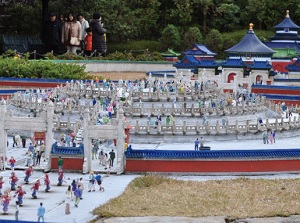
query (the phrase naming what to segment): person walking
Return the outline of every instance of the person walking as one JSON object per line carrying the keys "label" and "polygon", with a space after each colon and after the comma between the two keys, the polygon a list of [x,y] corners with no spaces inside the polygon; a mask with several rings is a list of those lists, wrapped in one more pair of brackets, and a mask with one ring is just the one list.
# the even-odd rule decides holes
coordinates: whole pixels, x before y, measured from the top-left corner
{"label": "person walking", "polygon": [[194,143],[195,143],[195,149],[196,151],[200,149],[197,147],[199,147],[199,143],[200,143],[198,139],[198,137]]}
{"label": "person walking", "polygon": [[14,198],[16,195],[18,200],[17,201],[18,205],[22,206],[23,202],[23,198],[26,193],[22,188],[22,186],[18,186],[18,188],[16,192]]}
{"label": "person walking", "polygon": [[14,168],[16,161],[12,155],[10,160],[9,161],[12,172],[13,170],[14,172]]}
{"label": "person walking", "polygon": [[273,132],[271,131],[269,135],[269,138],[270,144],[273,144]]}
{"label": "person walking", "polygon": [[73,199],[73,191],[71,189],[71,185],[69,185],[66,192],[66,203],[65,210],[65,214],[67,214],[67,215],[71,213],[70,210],[70,203]]}
{"label": "person walking", "polygon": [[58,170],[62,170],[63,168],[63,164],[64,162],[61,156],[59,156],[58,163]]}
{"label": "person walking", "polygon": [[82,200],[84,198],[82,198],[84,187],[85,189],[84,185],[83,178],[80,178],[77,184],[78,184],[79,187],[80,185],[81,195],[80,199]]}
{"label": "person walking", "polygon": [[18,221],[19,219],[18,215],[19,217],[19,205],[18,201],[16,201],[16,205],[15,214],[15,221]]}
{"label": "person walking", "polygon": [[24,177],[25,184],[28,184],[29,182],[29,178],[32,174],[33,170],[32,171],[32,166],[29,166],[25,171],[25,179]]}
{"label": "person walking", "polygon": [[112,150],[109,154],[110,156],[110,166],[113,167],[113,165],[115,157],[115,153],[113,149]]}
{"label": "person walking", "polygon": [[32,191],[33,189],[32,196],[35,200],[36,198],[37,200],[37,198],[36,194],[39,189],[39,187],[41,184],[40,185],[40,180],[37,180],[31,188]]}
{"label": "person walking", "polygon": [[41,202],[37,212],[38,220],[38,222],[41,222],[41,219],[43,223],[44,222],[45,208],[43,207],[43,203]]}
{"label": "person walking", "polygon": [[272,134],[273,134],[273,141],[275,144],[275,138],[276,134],[274,130]]}
{"label": "person walking", "polygon": [[81,195],[81,189],[79,184],[77,188],[74,192],[75,200],[75,207],[78,207],[78,205],[80,201]]}
{"label": "person walking", "polygon": [[46,172],[45,174],[44,183],[46,185],[45,192],[49,192],[50,188],[50,181],[49,176]]}
{"label": "person walking", "polygon": [[92,50],[97,52],[99,56],[105,53],[107,49],[106,43],[106,39],[105,37],[106,33],[106,29],[104,27],[104,23],[100,20],[102,20],[101,14],[99,12],[95,12],[93,15],[93,18],[90,23],[90,27],[92,28],[92,37],[93,35],[92,42]]}

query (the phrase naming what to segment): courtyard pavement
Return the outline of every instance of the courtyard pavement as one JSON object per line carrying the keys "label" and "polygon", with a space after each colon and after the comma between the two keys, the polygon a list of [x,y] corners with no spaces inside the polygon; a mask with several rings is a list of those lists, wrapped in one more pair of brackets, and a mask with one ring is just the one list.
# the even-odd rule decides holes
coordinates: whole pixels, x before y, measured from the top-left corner
{"label": "courtyard pavement", "polygon": [[[120,175],[112,174],[104,179],[103,184],[106,192],[101,192],[97,190],[94,192],[87,192],[88,176],[80,173],[65,173],[65,181],[63,186],[56,186],[57,182],[57,173],[53,172],[49,173],[51,184],[51,189],[49,193],[44,192],[43,178],[44,174],[42,170],[46,163],[42,160],[41,165],[34,168],[34,172],[30,179],[30,185],[24,185],[24,190],[27,192],[24,199],[24,206],[20,208],[19,220],[37,221],[37,208],[42,201],[46,209],[45,222],[70,223],[85,223],[95,218],[91,211],[95,208],[122,194],[125,189],[132,180],[140,175]],[[299,136],[295,137],[289,137],[285,134],[278,132],[276,136],[276,144],[263,144],[262,139],[242,140],[215,140],[212,138],[206,138],[205,146],[210,146],[212,150],[218,150],[239,149],[243,150],[250,149],[284,149],[299,148]],[[213,223],[221,223],[225,222],[226,216],[207,217],[201,218],[169,217],[150,217],[128,218],[112,218],[99,220],[98,222],[112,223],[127,222],[125,223],[152,222],[173,222],[177,223],[186,222]],[[66,216],[64,212],[65,206],[65,193],[68,184],[69,186],[73,179],[79,179],[81,176],[84,180],[85,184],[85,189],[83,193],[83,200],[80,201],[78,209],[71,203],[71,214]],[[12,138],[9,138],[8,152],[7,157],[13,156],[17,159],[16,172],[19,179],[18,184],[24,184],[25,154],[29,145],[29,141],[25,148],[12,148]],[[132,149],[146,149],[163,150],[167,149],[178,150],[194,150],[194,141],[186,143],[170,143],[132,144]],[[261,218],[242,219],[232,222],[267,223],[300,222],[300,216],[292,216],[287,218],[273,217],[275,218]],[[181,180],[195,180],[199,181],[210,180],[226,180],[238,178],[240,176],[194,176],[172,175],[173,178]],[[272,175],[246,176],[250,178],[280,179],[291,178],[300,178],[300,174],[277,174]],[[16,196],[11,201],[9,207],[8,215],[0,215],[0,220],[14,220]],[[37,194],[38,199],[31,199],[31,186],[36,179],[41,179],[42,186]],[[0,176],[4,177],[3,191],[9,189],[9,178],[11,171],[8,167],[5,171],[0,172]],[[92,169],[97,172],[101,172],[104,177],[105,173],[104,167],[99,165],[99,160],[92,160]],[[101,146],[106,153],[115,147],[111,143],[107,148],[105,144]],[[3,211],[1,205],[0,213]],[[110,171],[114,173],[115,169]]]}

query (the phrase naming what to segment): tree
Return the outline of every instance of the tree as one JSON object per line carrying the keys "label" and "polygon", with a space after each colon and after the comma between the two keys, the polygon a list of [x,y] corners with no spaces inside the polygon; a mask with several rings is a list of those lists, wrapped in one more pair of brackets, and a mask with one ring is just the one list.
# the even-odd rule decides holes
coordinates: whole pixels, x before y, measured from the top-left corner
{"label": "tree", "polygon": [[205,45],[211,50],[215,52],[220,52],[222,49],[223,44],[222,37],[221,33],[217,30],[215,29],[211,29],[213,30],[210,30],[205,39]]}
{"label": "tree", "polygon": [[190,47],[195,43],[201,43],[203,41],[201,32],[200,31],[198,27],[190,27],[184,35],[184,49],[188,49]]}
{"label": "tree", "polygon": [[180,36],[178,30],[174,25],[170,24],[168,24],[166,28],[162,31],[161,43],[164,48],[164,50],[167,50],[168,48],[172,48],[176,50],[178,50],[180,49],[181,41]]}
{"label": "tree", "polygon": [[207,27],[207,17],[209,13],[209,12],[213,6],[213,0],[193,0],[193,6],[199,10],[195,10],[198,14],[200,10],[201,14],[202,12],[202,19],[201,17],[202,23],[200,20],[200,22],[202,25],[203,30],[206,31]]}
{"label": "tree", "polygon": [[215,18],[216,24],[220,31],[231,31],[237,28],[239,23],[239,16],[238,16],[240,9],[237,5],[233,4],[231,0],[229,0],[224,3],[220,4],[220,6],[216,8],[215,14]]}

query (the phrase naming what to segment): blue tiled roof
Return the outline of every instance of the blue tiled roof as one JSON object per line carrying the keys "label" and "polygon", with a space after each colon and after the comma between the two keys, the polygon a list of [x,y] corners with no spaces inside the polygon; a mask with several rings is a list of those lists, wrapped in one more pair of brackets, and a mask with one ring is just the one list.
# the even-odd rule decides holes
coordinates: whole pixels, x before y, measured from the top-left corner
{"label": "blue tiled roof", "polygon": [[291,17],[285,17],[283,21],[277,25],[273,27],[276,29],[282,29],[286,28],[295,29],[300,29],[300,27],[293,22],[290,18]]}
{"label": "blue tiled roof", "polygon": [[227,58],[226,61],[219,63],[219,66],[228,67],[249,67],[249,64],[245,63],[241,58],[237,59],[231,59]]}
{"label": "blue tiled roof", "polygon": [[279,48],[296,48],[298,53],[300,53],[300,47],[299,43],[295,42],[263,42],[264,44],[270,48],[274,49]]}
{"label": "blue tiled roof", "polygon": [[290,64],[284,68],[286,68],[286,70],[291,71],[300,71],[300,58],[298,58],[294,63]]}
{"label": "blue tiled roof", "polygon": [[181,60],[173,64],[174,67],[179,68],[196,68],[196,66],[198,63],[198,61],[194,56],[190,55],[185,55]]}
{"label": "blue tiled roof", "polygon": [[218,64],[215,60],[200,60],[197,65],[197,67],[217,67],[219,66],[219,62]]}
{"label": "blue tiled roof", "polygon": [[84,148],[82,143],[79,147],[70,147],[58,146],[56,141],[52,146],[51,149],[51,154],[58,155],[67,155],[76,156],[80,156],[84,155]]}
{"label": "blue tiled roof", "polygon": [[183,52],[183,54],[188,55],[198,55],[209,56],[213,56],[217,55],[217,54],[208,49],[205,45],[201,44],[199,44],[195,43],[192,48],[187,50]]}
{"label": "blue tiled roof", "polygon": [[264,150],[265,149],[255,150],[229,150],[197,151],[189,150],[191,151],[183,150],[131,150],[125,152],[126,158],[141,159],[193,159],[197,158],[204,159],[222,159],[243,158],[247,159],[256,158],[266,158],[270,159],[283,158],[300,158],[300,149],[298,148],[296,149],[278,149],[274,150],[270,149]]}
{"label": "blue tiled roof", "polygon": [[271,69],[272,67],[271,63],[270,65],[268,61],[256,61],[254,60],[253,64],[252,64],[249,66],[253,69]]}
{"label": "blue tiled roof", "polygon": [[298,34],[294,33],[277,33],[273,36],[269,38],[272,40],[292,40],[297,41],[295,40],[300,40],[300,36]]}
{"label": "blue tiled roof", "polygon": [[262,43],[255,34],[253,30],[249,30],[242,40],[239,43],[232,47],[224,51],[227,53],[253,53],[272,54],[276,52],[274,51]]}

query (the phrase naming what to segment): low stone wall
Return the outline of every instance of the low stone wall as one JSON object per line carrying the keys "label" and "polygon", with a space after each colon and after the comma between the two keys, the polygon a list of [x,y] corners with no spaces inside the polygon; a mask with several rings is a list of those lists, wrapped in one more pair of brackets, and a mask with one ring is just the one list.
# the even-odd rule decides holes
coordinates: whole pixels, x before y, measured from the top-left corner
{"label": "low stone wall", "polygon": [[90,61],[86,60],[82,61],[78,61],[58,60],[60,61],[55,61],[53,62],[64,63],[75,63],[79,65],[85,65],[85,71],[88,72],[97,72],[95,73],[104,72],[146,72],[154,70],[175,70],[174,66],[173,68],[173,63],[165,62],[159,62],[131,61],[109,61],[101,60],[103,61],[96,60]]}

